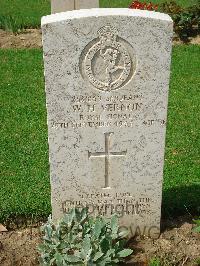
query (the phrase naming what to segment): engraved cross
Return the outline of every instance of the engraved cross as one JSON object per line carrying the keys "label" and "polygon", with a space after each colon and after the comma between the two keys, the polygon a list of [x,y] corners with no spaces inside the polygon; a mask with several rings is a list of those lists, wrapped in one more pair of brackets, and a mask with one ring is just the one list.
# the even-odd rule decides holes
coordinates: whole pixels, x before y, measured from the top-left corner
{"label": "engraved cross", "polygon": [[105,137],[105,152],[96,152],[94,153],[88,152],[89,159],[92,158],[101,158],[101,157],[105,158],[105,187],[103,188],[107,189],[110,188],[110,181],[109,177],[110,165],[110,157],[121,157],[126,155],[127,153],[127,151],[117,152],[110,152],[110,141],[111,137],[114,133],[112,132],[108,132],[110,133],[104,133]]}

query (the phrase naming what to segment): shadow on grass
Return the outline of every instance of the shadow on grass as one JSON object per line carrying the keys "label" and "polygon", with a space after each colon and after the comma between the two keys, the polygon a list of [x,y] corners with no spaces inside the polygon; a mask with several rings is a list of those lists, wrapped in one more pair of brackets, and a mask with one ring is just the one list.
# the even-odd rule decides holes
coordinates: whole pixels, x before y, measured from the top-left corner
{"label": "shadow on grass", "polygon": [[8,230],[14,230],[26,228],[31,227],[29,228],[34,228],[42,226],[42,224],[46,223],[48,218],[49,217],[40,217],[42,216],[34,217],[22,215],[17,215],[19,216],[11,216],[7,218],[4,222],[4,224]]}
{"label": "shadow on grass", "polygon": [[165,219],[173,219],[179,216],[186,215],[188,215],[192,217],[200,215],[200,181],[199,184],[197,184],[189,186],[178,187],[167,189],[163,192],[162,214],[162,218]]}

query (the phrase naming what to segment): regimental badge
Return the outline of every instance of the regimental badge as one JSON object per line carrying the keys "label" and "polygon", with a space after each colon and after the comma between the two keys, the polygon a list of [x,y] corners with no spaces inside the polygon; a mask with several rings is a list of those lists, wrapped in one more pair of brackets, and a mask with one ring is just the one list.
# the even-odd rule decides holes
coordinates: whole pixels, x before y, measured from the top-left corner
{"label": "regimental badge", "polygon": [[124,86],[130,81],[134,74],[136,67],[136,61],[135,56],[130,56],[134,53],[131,46],[128,42],[121,38],[117,35],[117,31],[112,25],[107,25],[101,28],[100,28],[98,32],[99,38],[92,41],[87,45],[82,54],[80,64],[82,69],[81,70],[84,79],[86,79],[97,89],[103,91],[110,91],[118,89]]}

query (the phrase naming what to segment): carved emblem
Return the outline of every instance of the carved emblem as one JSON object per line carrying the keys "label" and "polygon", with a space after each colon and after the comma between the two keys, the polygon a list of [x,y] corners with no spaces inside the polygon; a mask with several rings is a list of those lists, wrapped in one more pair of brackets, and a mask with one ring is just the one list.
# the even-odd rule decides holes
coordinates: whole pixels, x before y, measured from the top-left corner
{"label": "carved emblem", "polygon": [[115,90],[125,85],[130,80],[133,75],[135,64],[129,53],[130,45],[124,40],[117,35],[117,30],[110,25],[105,25],[107,26],[102,27],[98,32],[99,37],[87,45],[82,55],[81,71],[84,78],[85,78],[96,88],[103,91],[110,91]]}

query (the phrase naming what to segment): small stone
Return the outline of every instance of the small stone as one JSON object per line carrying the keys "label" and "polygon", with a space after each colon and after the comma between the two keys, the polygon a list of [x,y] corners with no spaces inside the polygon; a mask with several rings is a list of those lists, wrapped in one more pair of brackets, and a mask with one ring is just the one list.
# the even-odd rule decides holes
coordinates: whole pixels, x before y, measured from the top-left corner
{"label": "small stone", "polygon": [[5,226],[4,227],[1,223],[0,226],[0,232],[7,232],[8,231]]}

